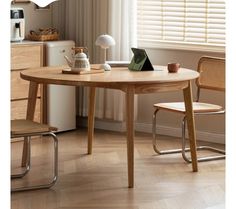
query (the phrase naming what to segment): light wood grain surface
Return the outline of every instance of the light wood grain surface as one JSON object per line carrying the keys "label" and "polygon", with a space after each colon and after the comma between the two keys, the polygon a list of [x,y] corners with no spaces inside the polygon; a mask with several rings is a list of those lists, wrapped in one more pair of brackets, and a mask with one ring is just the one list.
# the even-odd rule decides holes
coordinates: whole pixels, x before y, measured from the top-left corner
{"label": "light wood grain surface", "polygon": [[40,42],[39,44],[17,44],[19,45],[13,44],[11,46],[11,69],[13,70],[17,70],[26,69],[32,67],[38,67],[43,65],[43,46]]}
{"label": "light wood grain surface", "polygon": [[86,85],[91,86],[100,84],[106,86],[106,84],[141,84],[164,83],[179,82],[194,79],[198,77],[198,72],[188,69],[182,68],[176,73],[168,73],[166,66],[156,66],[161,70],[155,71],[139,71],[137,72],[133,71],[129,71],[128,68],[112,68],[112,71],[107,71],[103,73],[95,74],[78,75],[64,74],[63,75],[62,70],[68,68],[67,66],[57,66],[55,67],[51,67],[35,68],[31,70],[25,71],[21,73],[21,77],[26,80],[33,81],[40,83],[44,83],[68,85]]}
{"label": "light wood grain surface", "polygon": [[[43,43],[28,44],[30,43],[23,43],[19,44],[13,43],[11,45],[11,102],[12,100],[11,107],[11,119],[25,119],[26,113],[26,108],[25,104],[27,103],[28,95],[29,83],[21,78],[20,77],[20,72],[28,68],[40,67],[43,66]],[[37,117],[33,118],[39,122],[42,120],[42,111],[41,106],[42,98],[41,98],[37,108]],[[38,91],[38,98],[42,97],[41,91]]]}
{"label": "light wood grain surface", "polygon": [[[152,147],[152,135],[145,133],[136,133],[134,150],[135,168],[135,185],[134,189],[127,189],[126,160],[126,136],[122,133],[100,130],[96,130],[93,155],[86,155],[87,147],[86,141],[87,133],[87,129],[77,129],[79,130],[57,134],[59,142],[59,178],[57,184],[50,189],[27,192],[15,193],[11,194],[11,208],[14,209],[214,209],[224,209],[225,197],[225,160],[221,160],[201,163],[201,168],[198,173],[188,172],[192,165],[184,163],[181,154],[176,154],[165,156],[157,156]],[[32,165],[31,172],[24,178],[20,181],[17,180],[12,182],[12,186],[19,186],[40,183],[47,181],[51,174],[52,158],[51,148],[52,144],[50,140],[45,139],[39,140],[32,140]],[[181,138],[162,136],[158,135],[160,146],[166,149],[181,147]],[[13,143],[11,152],[12,156],[12,171],[17,172],[19,168],[19,162],[22,154],[16,151],[21,148],[22,143]],[[223,145],[202,142],[198,141],[201,145],[213,145],[224,149]],[[199,153],[200,157],[204,156],[208,153],[204,151]],[[231,205],[233,209],[236,206]]]}
{"label": "light wood grain surface", "polygon": [[[37,86],[40,84],[52,84],[90,87],[90,99],[88,117],[88,154],[92,154],[92,144],[94,132],[94,116],[95,94],[96,87],[100,87],[114,89],[119,89],[125,92],[126,96],[126,109],[128,113],[126,118],[127,136],[127,154],[128,176],[128,187],[132,188],[134,185],[134,113],[133,115],[134,107],[134,95],[142,93],[153,93],[163,91],[183,90],[186,108],[190,142],[192,162],[192,169],[194,172],[198,171],[196,148],[196,139],[194,119],[192,108],[192,100],[191,83],[190,81],[198,77],[198,72],[182,68],[176,73],[168,73],[166,66],[156,66],[160,69],[157,71],[144,71],[140,72],[129,71],[128,68],[112,68],[112,70],[107,72],[96,74],[77,75],[65,74],[61,73],[63,69],[68,68],[68,66],[58,66],[54,67],[33,68],[34,69],[21,72],[21,77],[26,80],[30,81],[29,97],[28,104],[27,119],[32,119],[33,117],[37,92]],[[96,67],[94,64],[92,67]]]}

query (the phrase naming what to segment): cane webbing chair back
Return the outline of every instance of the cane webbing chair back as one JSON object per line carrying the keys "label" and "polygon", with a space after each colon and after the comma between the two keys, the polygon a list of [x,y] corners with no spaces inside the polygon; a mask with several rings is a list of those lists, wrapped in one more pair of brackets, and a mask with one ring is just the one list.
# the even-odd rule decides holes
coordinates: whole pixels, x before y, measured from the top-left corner
{"label": "cane webbing chair back", "polygon": [[225,91],[225,59],[223,58],[209,57],[203,56],[205,57],[201,57],[198,64],[198,71],[200,74],[199,78],[196,81],[197,86],[200,88],[215,90],[221,91]]}
{"label": "cane webbing chair back", "polygon": [[[159,154],[172,154],[181,152],[183,157],[186,162],[191,162],[191,159],[188,158],[184,152],[189,151],[189,148],[186,148],[186,140],[185,136],[186,122],[186,115],[185,104],[182,102],[168,102],[166,103],[160,103],[154,104],[155,110],[153,116],[153,147],[155,151]],[[210,103],[206,103],[200,102],[200,90],[203,89],[213,90],[225,92],[225,59],[223,58],[203,56],[199,59],[198,66],[199,78],[196,79],[197,91],[197,98],[195,102],[193,102],[193,109],[194,115],[205,115],[209,117],[211,115],[225,114],[225,110],[222,106]],[[158,149],[156,129],[157,114],[160,110],[171,111],[171,112],[180,113],[184,115],[182,122],[182,149],[162,150]],[[204,157],[198,158],[198,161],[204,161],[221,159],[225,159],[225,151],[221,149],[218,149],[214,147],[206,146],[197,146],[197,150],[208,150],[221,154],[219,155],[215,155]]]}

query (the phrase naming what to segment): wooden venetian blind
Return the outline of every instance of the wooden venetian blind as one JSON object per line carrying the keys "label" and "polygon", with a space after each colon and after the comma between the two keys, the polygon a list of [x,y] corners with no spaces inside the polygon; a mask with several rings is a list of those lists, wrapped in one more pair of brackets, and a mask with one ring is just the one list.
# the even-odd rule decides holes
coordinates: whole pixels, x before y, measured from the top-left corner
{"label": "wooden venetian blind", "polygon": [[213,51],[224,51],[225,43],[225,0],[137,0],[137,14],[138,44],[141,46],[150,47],[166,46],[180,48],[188,48]]}

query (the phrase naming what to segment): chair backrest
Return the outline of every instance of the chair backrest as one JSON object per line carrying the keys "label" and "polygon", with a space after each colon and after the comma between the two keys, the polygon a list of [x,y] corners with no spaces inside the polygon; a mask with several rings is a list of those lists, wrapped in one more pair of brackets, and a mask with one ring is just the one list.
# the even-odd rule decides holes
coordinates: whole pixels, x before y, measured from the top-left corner
{"label": "chair backrest", "polygon": [[200,74],[199,78],[196,81],[197,86],[201,89],[201,88],[214,90],[221,91],[225,91],[225,58],[212,57],[206,56],[204,56],[200,58],[198,65],[198,71]]}

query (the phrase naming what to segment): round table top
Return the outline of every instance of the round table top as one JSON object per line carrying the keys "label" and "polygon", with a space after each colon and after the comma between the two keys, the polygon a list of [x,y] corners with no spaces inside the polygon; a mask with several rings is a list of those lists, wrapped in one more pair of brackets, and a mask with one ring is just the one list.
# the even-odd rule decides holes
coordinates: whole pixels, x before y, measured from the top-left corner
{"label": "round table top", "polygon": [[101,73],[89,74],[66,74],[62,73],[62,70],[68,68],[68,66],[55,66],[53,67],[43,67],[26,70],[21,72],[21,77],[26,80],[46,84],[72,85],[77,86],[81,85],[88,86],[96,84],[129,84],[151,84],[179,82],[183,81],[192,80],[198,77],[199,73],[196,71],[184,68],[180,68],[177,73],[168,73],[166,66],[154,66],[159,70],[151,71],[131,71],[125,67],[118,67],[114,68],[110,71],[106,71]]}

